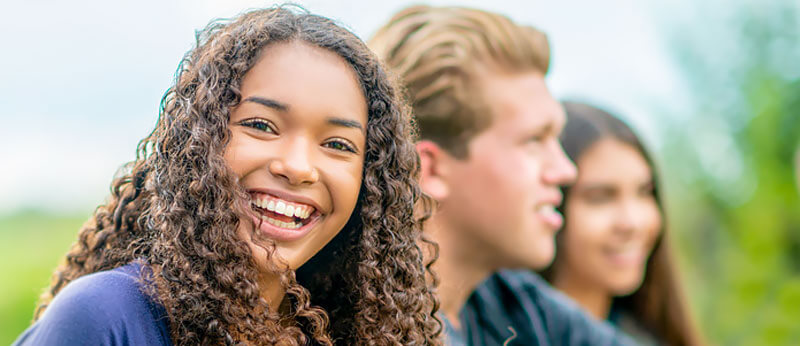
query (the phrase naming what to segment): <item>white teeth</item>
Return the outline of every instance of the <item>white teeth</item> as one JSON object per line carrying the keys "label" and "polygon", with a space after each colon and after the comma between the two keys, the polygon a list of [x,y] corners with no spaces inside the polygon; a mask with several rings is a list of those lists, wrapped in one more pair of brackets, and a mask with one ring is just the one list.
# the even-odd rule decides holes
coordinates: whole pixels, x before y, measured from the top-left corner
{"label": "white teeth", "polygon": [[252,203],[257,207],[290,217],[295,217],[305,219],[309,217],[315,210],[313,207],[303,204],[299,204],[288,202],[272,197],[266,197],[262,199],[253,199]]}
{"label": "white teeth", "polygon": [[285,214],[284,213],[286,209],[286,204],[283,202],[279,202],[276,204],[275,211],[276,212],[281,214]]}
{"label": "white teeth", "polygon": [[262,221],[275,225],[275,224],[277,221],[277,220],[270,218],[266,216],[263,216],[262,219]]}
{"label": "white teeth", "polygon": [[262,221],[273,225],[277,227],[288,229],[297,229],[303,226],[302,222],[285,222],[266,216],[262,216]]}
{"label": "white teeth", "polygon": [[543,205],[539,207],[538,212],[544,214],[548,214],[555,213],[556,211],[554,206],[552,205]]}

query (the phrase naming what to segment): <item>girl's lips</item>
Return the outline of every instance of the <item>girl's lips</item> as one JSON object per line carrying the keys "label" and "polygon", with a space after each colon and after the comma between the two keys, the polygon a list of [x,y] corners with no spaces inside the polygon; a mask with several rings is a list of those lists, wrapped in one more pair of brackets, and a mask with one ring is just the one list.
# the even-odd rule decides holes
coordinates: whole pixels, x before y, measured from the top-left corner
{"label": "girl's lips", "polygon": [[623,267],[637,266],[643,264],[644,257],[641,250],[629,249],[622,251],[605,251],[605,255],[612,264]]}
{"label": "girl's lips", "polygon": [[306,196],[293,194],[278,190],[259,188],[252,188],[247,190],[250,194],[253,211],[252,218],[254,223],[254,227],[260,230],[265,236],[276,241],[289,242],[302,238],[309,233],[323,215],[321,208],[315,200]]}
{"label": "girl's lips", "polygon": [[307,205],[317,211],[324,212],[324,210],[317,201],[312,198],[305,196],[286,192],[279,190],[264,188],[248,188],[248,191],[253,198],[262,198],[270,196],[275,198],[284,200],[291,203],[298,203]]}
{"label": "girl's lips", "polygon": [[262,232],[267,237],[274,240],[284,242],[289,242],[297,240],[306,236],[319,221],[322,216],[318,212],[309,217],[309,221],[305,223],[300,227],[295,229],[290,229],[276,226],[262,219],[260,214],[251,215],[254,223],[254,227]]}

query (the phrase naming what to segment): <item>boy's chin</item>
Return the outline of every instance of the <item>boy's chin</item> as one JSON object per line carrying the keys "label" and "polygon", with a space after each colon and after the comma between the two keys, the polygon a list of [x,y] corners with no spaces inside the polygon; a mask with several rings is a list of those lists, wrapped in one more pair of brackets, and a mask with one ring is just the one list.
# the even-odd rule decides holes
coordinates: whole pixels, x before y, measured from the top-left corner
{"label": "boy's chin", "polygon": [[530,269],[537,271],[542,270],[548,267],[553,262],[555,255],[555,246],[541,246],[532,250],[533,253],[525,259],[525,268]]}

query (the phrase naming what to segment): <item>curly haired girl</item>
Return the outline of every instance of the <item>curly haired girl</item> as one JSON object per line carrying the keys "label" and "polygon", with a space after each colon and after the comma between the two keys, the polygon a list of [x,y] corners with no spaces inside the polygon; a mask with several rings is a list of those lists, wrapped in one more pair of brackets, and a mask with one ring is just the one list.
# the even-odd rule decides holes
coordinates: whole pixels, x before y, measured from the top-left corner
{"label": "curly haired girl", "polygon": [[413,144],[413,126],[396,88],[373,53],[353,34],[330,20],[293,7],[282,6],[248,12],[230,20],[216,20],[197,35],[197,45],[185,56],[176,74],[175,83],[163,98],[157,126],[138,146],[136,160],[124,166],[123,173],[111,183],[112,195],[84,225],[36,310],[34,323],[16,342],[23,344],[437,344],[441,325],[434,315],[437,305],[423,256],[420,223],[414,216],[414,205],[427,205],[415,180],[419,167]]}

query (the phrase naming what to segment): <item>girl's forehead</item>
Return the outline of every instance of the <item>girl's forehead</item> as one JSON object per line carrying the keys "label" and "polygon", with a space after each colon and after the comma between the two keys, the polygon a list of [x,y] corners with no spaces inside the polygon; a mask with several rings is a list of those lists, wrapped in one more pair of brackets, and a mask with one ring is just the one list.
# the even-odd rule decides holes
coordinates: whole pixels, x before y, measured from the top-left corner
{"label": "girl's forehead", "polygon": [[290,111],[299,108],[316,105],[329,109],[329,113],[354,113],[366,123],[367,103],[359,78],[349,63],[334,52],[305,43],[281,43],[270,47],[243,78],[241,88],[242,100],[255,96],[276,100],[288,105]]}

